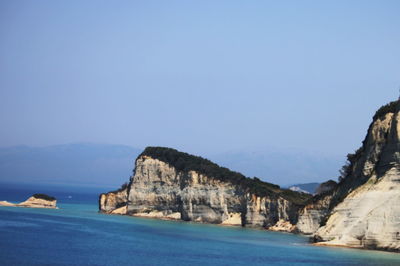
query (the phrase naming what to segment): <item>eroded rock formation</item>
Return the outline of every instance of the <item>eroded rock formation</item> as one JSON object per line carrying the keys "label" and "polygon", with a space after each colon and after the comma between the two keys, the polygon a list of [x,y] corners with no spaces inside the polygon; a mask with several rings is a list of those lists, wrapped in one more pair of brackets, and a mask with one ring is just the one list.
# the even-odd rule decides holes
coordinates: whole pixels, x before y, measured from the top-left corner
{"label": "eroded rock formation", "polygon": [[349,163],[343,169],[342,179],[334,189],[317,196],[301,211],[297,228],[304,233],[314,234],[314,240],[321,245],[336,245],[363,248],[368,248],[390,250],[400,250],[400,166],[400,124],[399,102],[395,101],[379,109],[370,126],[362,147],[353,154],[348,155]]}
{"label": "eroded rock formation", "polygon": [[312,198],[303,193],[280,189],[279,186],[263,182],[256,178],[252,179],[218,166],[200,157],[196,157],[167,148],[149,147],[137,158],[134,173],[129,184],[120,190],[100,195],[100,212],[167,219],[175,219],[220,224],[262,227],[277,231],[298,232],[311,235],[315,242],[320,245],[332,245],[400,251],[400,101],[395,101],[379,109],[374,117],[362,146],[353,154],[348,154],[348,163],[343,167],[339,184],[331,180],[321,185],[317,195]]}
{"label": "eroded rock formation", "polygon": [[[305,194],[281,189],[277,186],[254,179],[247,178],[240,174],[218,166],[207,160],[171,149],[156,147],[148,147],[136,160],[134,173],[128,186],[117,191],[100,195],[100,211],[104,213],[120,213],[129,215],[167,219],[177,219],[189,221],[229,225],[239,225],[255,227],[272,227],[279,221],[284,221],[292,225],[297,222],[298,211],[309,197]],[[289,229],[293,231],[292,227],[285,225]]]}

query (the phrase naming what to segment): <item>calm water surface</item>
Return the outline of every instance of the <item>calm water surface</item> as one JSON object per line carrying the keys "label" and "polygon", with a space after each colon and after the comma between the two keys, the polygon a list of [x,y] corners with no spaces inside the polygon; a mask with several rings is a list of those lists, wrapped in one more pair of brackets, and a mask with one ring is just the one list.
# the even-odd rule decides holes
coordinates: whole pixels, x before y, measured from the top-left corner
{"label": "calm water surface", "polygon": [[400,254],[339,248],[314,247],[308,244],[307,238],[296,235],[232,227],[226,227],[180,222],[175,222],[119,216],[97,214],[97,193],[104,190],[95,189],[89,190],[73,188],[42,187],[40,191],[34,187],[19,188],[3,185],[0,189],[0,200],[22,201],[35,192],[42,192],[58,197],[60,210],[0,207],[0,265],[7,265],[400,265]]}

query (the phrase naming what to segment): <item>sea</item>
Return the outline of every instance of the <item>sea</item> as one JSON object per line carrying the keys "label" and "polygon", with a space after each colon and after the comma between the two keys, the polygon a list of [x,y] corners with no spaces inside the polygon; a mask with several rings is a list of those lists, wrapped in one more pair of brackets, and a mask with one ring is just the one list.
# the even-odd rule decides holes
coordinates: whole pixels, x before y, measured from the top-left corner
{"label": "sea", "polygon": [[400,254],[380,251],[373,251],[331,247],[318,247],[310,244],[306,236],[237,227],[228,227],[187,222],[166,221],[151,219],[102,214],[98,213],[98,195],[107,188],[87,188],[67,186],[42,186],[2,184],[0,188],[0,199],[19,203],[35,193],[43,193],[57,197],[59,209],[39,209],[8,207],[0,207],[0,265],[247,265],[400,265]]}

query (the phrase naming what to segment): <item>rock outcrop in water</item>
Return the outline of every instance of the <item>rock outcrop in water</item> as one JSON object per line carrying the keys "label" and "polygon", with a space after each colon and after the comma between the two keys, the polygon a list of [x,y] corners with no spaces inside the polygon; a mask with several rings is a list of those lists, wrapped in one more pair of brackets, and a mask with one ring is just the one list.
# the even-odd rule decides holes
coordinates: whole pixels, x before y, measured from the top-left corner
{"label": "rock outcrop in water", "polygon": [[149,147],[136,159],[134,173],[128,185],[116,191],[100,195],[99,204],[100,211],[104,213],[119,214],[166,219],[172,219],[228,225],[237,225],[268,228],[276,225],[275,229],[287,228],[290,232],[296,229],[293,225],[297,222],[299,209],[303,208],[305,201],[310,197],[306,194],[282,189],[278,186],[264,182],[256,178],[252,179],[247,178],[240,174],[221,167],[205,159],[177,151],[173,149],[157,147]]}
{"label": "rock outcrop in water", "polygon": [[56,198],[43,194],[34,194],[34,195],[27,199],[26,201],[19,203],[16,204],[5,201],[0,201],[0,206],[18,207],[37,208],[50,208],[55,209],[57,208],[56,204],[57,202]]}
{"label": "rock outcrop in water", "polygon": [[400,101],[395,101],[378,110],[370,126],[362,147],[353,154],[348,154],[348,164],[342,168],[342,177],[338,185],[333,189],[318,195],[301,211],[297,225],[300,232],[314,234],[314,240],[320,245],[335,245],[352,247],[391,250],[400,251],[400,245],[400,123]]}

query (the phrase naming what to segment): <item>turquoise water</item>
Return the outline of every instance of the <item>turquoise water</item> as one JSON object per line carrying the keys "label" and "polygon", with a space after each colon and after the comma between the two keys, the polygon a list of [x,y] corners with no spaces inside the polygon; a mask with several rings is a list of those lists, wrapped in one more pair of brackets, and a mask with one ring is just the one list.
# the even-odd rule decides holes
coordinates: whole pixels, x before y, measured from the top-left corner
{"label": "turquoise water", "polygon": [[[97,213],[97,193],[81,194],[79,203],[75,199],[79,194],[71,190],[66,192],[59,191],[54,193],[59,199],[59,210],[0,207],[0,265],[171,265],[315,265],[400,265],[400,254],[339,248],[314,247],[308,244],[307,238],[296,235],[241,228],[147,219],[122,216],[103,215]],[[24,192],[2,187],[0,191],[0,200],[7,199],[3,196],[22,198],[25,193],[30,193],[28,189]]]}

